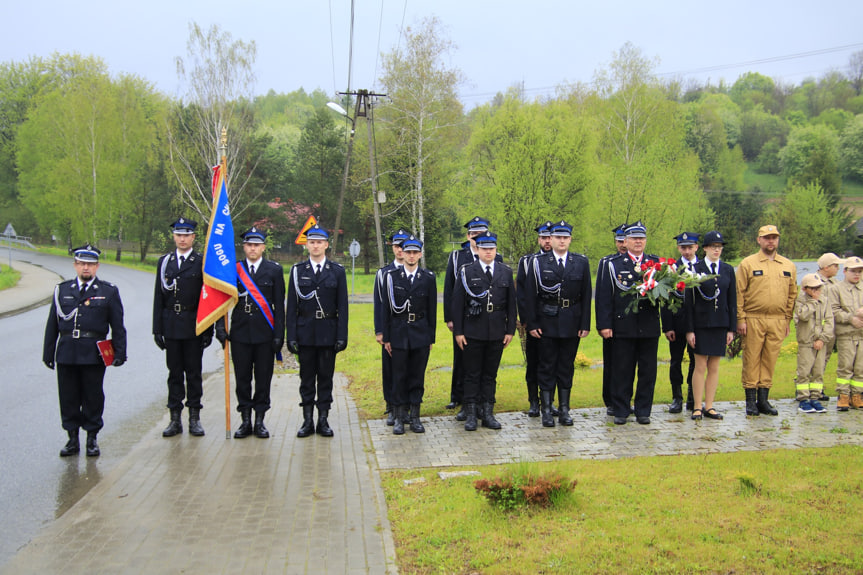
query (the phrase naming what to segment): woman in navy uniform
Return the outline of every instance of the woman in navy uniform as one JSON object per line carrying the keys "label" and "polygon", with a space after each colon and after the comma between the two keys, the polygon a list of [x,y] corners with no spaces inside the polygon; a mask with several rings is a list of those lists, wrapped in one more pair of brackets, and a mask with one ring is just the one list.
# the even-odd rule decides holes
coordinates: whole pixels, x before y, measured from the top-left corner
{"label": "woman in navy uniform", "polygon": [[[695,371],[693,377],[694,408],[691,418],[696,421],[704,416],[713,419],[723,419],[722,415],[712,407],[718,385],[718,372],[720,360],[726,353],[726,347],[733,340],[737,325],[736,275],[732,266],[719,259],[726,241],[718,231],[711,231],[704,235],[702,246],[706,256],[694,265],[694,273],[719,275],[687,291],[685,301],[688,326],[686,337],[695,354]],[[702,394],[705,402],[702,409]]]}
{"label": "woman in navy uniform", "polygon": [[53,371],[56,366],[62,427],[67,431],[68,441],[60,452],[61,458],[79,453],[79,428],[83,427],[87,432],[86,455],[98,456],[100,451],[97,441],[97,434],[103,426],[104,397],[103,382],[106,366],[96,342],[108,339],[109,329],[113,347],[112,365],[119,366],[126,361],[126,333],[123,321],[124,310],[118,289],[112,284],[95,277],[99,266],[99,250],[88,244],[74,250],[76,278],[56,285],[45,331],[43,350],[43,363]]}
{"label": "woman in navy uniform", "polygon": [[[606,338],[602,340],[603,370],[602,396],[605,407],[607,416],[614,416],[614,411],[611,402],[611,366],[613,362],[612,348],[613,338]],[[606,285],[606,281],[603,276],[607,269],[607,263],[610,258],[626,252],[625,237],[625,230],[628,224],[623,223],[612,230],[614,236],[616,248],[616,252],[608,255],[601,258],[598,264],[596,278],[596,287]]]}
{"label": "woman in navy uniform", "polygon": [[538,377],[541,394],[541,414],[543,427],[555,427],[555,422],[551,410],[551,402],[555,387],[558,391],[559,403],[559,423],[568,426],[574,425],[569,410],[575,360],[581,337],[589,336],[592,298],[591,275],[588,259],[583,255],[569,252],[572,227],[563,220],[552,226],[552,251],[534,258],[528,282],[529,286],[527,328],[531,336],[539,340],[540,354]]}
{"label": "woman in navy uniform", "polygon": [[597,284],[596,297],[596,325],[604,339],[613,338],[612,353],[614,360],[613,365],[603,367],[611,370],[611,398],[614,411],[614,424],[627,424],[637,369],[638,379],[634,399],[636,422],[649,425],[656,379],[658,342],[661,332],[660,312],[646,298],[640,301],[637,313],[630,313],[625,310],[636,295],[630,294],[622,297],[622,292],[640,281],[640,273],[636,271],[645,261],[659,262],[658,257],[644,253],[646,242],[646,227],[639,221],[626,228],[626,238],[627,252],[610,258],[606,264],[607,269],[602,276],[602,285]]}
{"label": "woman in navy uniform", "polygon": [[[264,424],[265,413],[270,407],[270,391],[276,353],[282,349],[285,321],[285,286],[283,270],[280,264],[263,258],[266,234],[254,227],[242,234],[245,260],[238,263],[238,286],[239,300],[231,314],[230,334],[226,333],[224,317],[216,321],[215,334],[223,348],[227,339],[232,342],[231,353],[236,382],[237,409],[241,415],[241,424],[234,434],[234,438],[244,438],[252,434],[259,438],[269,438],[269,433]],[[254,427],[251,422],[252,409],[255,413]],[[253,371],[255,386],[252,395]]]}
{"label": "woman in navy uniform", "polygon": [[385,300],[382,311],[382,323],[384,348],[391,357],[393,386],[391,392],[394,414],[393,434],[399,435],[404,433],[404,424],[408,422],[411,431],[422,434],[425,430],[420,420],[420,407],[424,394],[424,376],[431,348],[435,342],[437,299],[437,288],[434,274],[417,266],[422,253],[422,242],[411,235],[402,244],[404,265],[388,273],[385,280],[384,291]]}
{"label": "woman in navy uniform", "polygon": [[512,269],[504,263],[496,261],[497,236],[487,231],[475,238],[479,254],[479,260],[462,267],[458,272],[452,306],[455,340],[463,354],[465,374],[464,380],[465,430],[474,432],[477,427],[477,405],[481,404],[482,426],[499,430],[501,426],[493,414],[496,392],[496,378],[503,350],[511,341],[516,330],[517,312],[516,294]]}
{"label": "woman in navy uniform", "polygon": [[[320,435],[332,438],[334,434],[328,423],[328,415],[332,402],[333,378],[336,354],[347,347],[348,327],[348,303],[345,271],[343,266],[326,258],[329,234],[317,224],[306,232],[309,260],[295,264],[292,268],[289,279],[286,316],[286,332],[289,351],[298,355],[300,367],[300,394],[304,420],[297,437],[306,437],[316,432]],[[316,404],[318,409],[317,425],[312,421]]]}
{"label": "woman in navy uniform", "polygon": [[171,437],[182,433],[181,415],[184,397],[189,411],[189,433],[194,436],[204,436],[204,430],[200,423],[200,411],[202,407],[202,358],[204,349],[212,343],[213,327],[208,328],[201,336],[196,335],[197,308],[203,283],[203,257],[193,249],[195,238],[196,222],[181,217],[171,225],[176,250],[162,256],[158,263],[154,294],[153,315],[153,331],[155,344],[166,352],[168,399],[167,406],[170,411],[171,423],[163,430],[162,437]]}

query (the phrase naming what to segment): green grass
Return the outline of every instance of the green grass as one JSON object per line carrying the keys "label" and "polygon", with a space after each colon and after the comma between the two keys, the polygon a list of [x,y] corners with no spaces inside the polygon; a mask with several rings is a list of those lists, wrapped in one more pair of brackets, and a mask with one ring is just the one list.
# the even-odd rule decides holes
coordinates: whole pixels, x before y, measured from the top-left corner
{"label": "green grass", "polygon": [[[863,550],[854,538],[863,508],[863,475],[847,471],[863,467],[863,447],[849,446],[829,449],[786,450],[688,456],[636,458],[612,461],[577,460],[533,464],[543,472],[558,472],[578,482],[573,496],[562,499],[554,509],[505,511],[491,505],[473,488],[474,477],[439,480],[435,470],[402,470],[383,473],[383,483],[397,550],[399,572],[409,574],[454,573],[508,574],[559,573],[859,573]],[[489,480],[515,465],[476,468]],[[402,480],[423,476],[427,481],[405,485]]]}
{"label": "green grass", "polygon": [[17,270],[11,269],[8,265],[0,264],[0,291],[13,287],[17,284],[20,279],[21,274]]}

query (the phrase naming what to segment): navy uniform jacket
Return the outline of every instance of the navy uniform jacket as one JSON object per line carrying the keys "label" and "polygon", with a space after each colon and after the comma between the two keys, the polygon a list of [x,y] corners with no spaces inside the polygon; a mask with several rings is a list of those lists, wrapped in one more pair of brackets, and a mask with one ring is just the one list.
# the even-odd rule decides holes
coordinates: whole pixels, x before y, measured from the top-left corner
{"label": "navy uniform jacket", "polygon": [[[276,262],[262,258],[259,262],[254,281],[261,293],[265,297],[273,316],[273,328],[272,330],[266,318],[251,296],[247,294],[241,296],[231,315],[230,336],[232,341],[249,344],[258,344],[269,343],[276,339],[282,339],[285,329],[285,285],[283,268]],[[238,281],[238,291],[241,295],[246,292],[245,286]],[[247,261],[243,259],[242,264],[248,274]]]}
{"label": "navy uniform jacket", "polygon": [[[467,338],[488,341],[503,341],[505,334],[513,335],[516,329],[517,309],[516,296],[512,268],[500,262],[495,262],[491,283],[485,273],[485,266],[480,260],[462,267],[457,277],[452,304],[453,316],[453,334],[463,335]],[[479,304],[479,314],[473,317],[469,314],[471,299]],[[475,298],[469,294],[465,288],[465,283],[472,294],[478,295],[487,292],[483,297]]]}
{"label": "navy uniform jacket", "polygon": [[[153,308],[153,334],[163,335],[167,339],[190,339],[195,338],[197,308],[203,283],[203,256],[196,251],[192,251],[180,270],[175,250],[159,258],[157,269]],[[167,289],[163,284],[163,279],[167,285],[175,285],[175,289]],[[163,278],[162,273],[163,265],[165,269]],[[212,326],[207,330],[212,332]]]}
{"label": "navy uniform jacket", "polygon": [[[696,327],[700,329],[707,328],[724,328],[728,331],[735,332],[737,328],[737,307],[736,278],[734,268],[730,265],[720,260],[718,273],[719,277],[706,281],[697,287],[686,290],[686,301],[688,325],[686,331],[694,332]],[[695,266],[695,272],[705,274],[711,274],[708,264],[705,260],[699,260]],[[714,300],[709,300],[715,295],[717,284],[720,291],[719,296]]]}
{"label": "navy uniform jacket", "polygon": [[[408,279],[404,267],[399,267],[386,274],[383,289],[382,319],[383,341],[396,349],[417,349],[435,344],[437,300],[437,287],[434,273],[418,267],[412,284]],[[404,307],[399,313],[395,310]],[[393,289],[390,297],[390,285]]]}
{"label": "navy uniform jacket", "polygon": [[[651,338],[660,336],[660,312],[645,299],[639,305],[638,313],[626,313],[626,308],[635,295],[621,296],[621,286],[628,287],[640,282],[640,276],[635,271],[635,264],[627,253],[616,255],[608,259],[605,264],[606,269],[602,274],[602,284],[598,283],[596,293],[596,322],[598,330],[612,329],[615,338]],[[658,257],[644,254],[642,261],[649,260],[658,262]]]}
{"label": "navy uniform jacket", "polygon": [[[449,256],[445,274],[443,307],[444,313],[444,322],[448,323],[454,320],[454,312],[452,306],[452,298],[454,293],[456,282],[456,273],[460,270],[463,265],[469,264],[476,260],[470,248],[470,241],[465,241],[460,250],[454,250]],[[502,263],[503,260],[501,255],[497,254],[495,258],[495,263]]]}
{"label": "navy uniform jacket", "polygon": [[518,268],[516,274],[516,296],[518,315],[521,323],[526,323],[527,311],[527,280],[532,262],[533,257],[544,254],[541,250],[521,257],[518,263]]}
{"label": "navy uniform jacket", "polygon": [[[563,273],[559,268],[557,258],[553,250],[540,256],[535,257],[530,268],[527,284],[527,331],[542,329],[542,337],[563,338],[578,338],[578,331],[590,331],[591,319],[591,273],[588,260],[584,255],[567,252]],[[559,292],[547,292],[543,287],[550,288],[560,283]]]}
{"label": "navy uniform jacket", "polygon": [[374,334],[383,333],[383,320],[384,306],[386,303],[385,285],[387,274],[399,267],[395,262],[390,262],[385,266],[380,268],[376,271],[373,299]]}
{"label": "navy uniform jacket", "polygon": [[[96,342],[108,338],[109,327],[114,349],[115,359],[126,360],[127,346],[126,332],[123,321],[124,310],[118,289],[113,284],[94,278],[82,298],[76,279],[62,282],[55,287],[55,298],[52,302],[46,326],[43,350],[43,361],[64,364],[88,365],[103,364]],[[77,316],[65,321],[58,316],[57,301],[61,314],[68,315],[77,308]],[[73,329],[78,329],[82,336],[76,339],[71,336]]]}
{"label": "navy uniform jacket", "polygon": [[[690,294],[681,294],[681,303],[683,304],[677,312],[673,313],[664,306],[661,311],[662,325],[663,332],[673,331],[680,335],[684,335],[688,331],[689,321],[687,317],[687,306],[682,299]],[[678,260],[678,271],[681,272],[686,267],[686,263],[681,263],[682,260]],[[696,266],[701,260],[696,257]]]}
{"label": "navy uniform jacket", "polygon": [[294,265],[289,276],[286,316],[286,333],[288,342],[294,341],[303,346],[333,346],[337,340],[348,342],[348,300],[345,267],[326,258],[326,262],[320,273],[320,277],[316,280],[314,269],[309,259]]}

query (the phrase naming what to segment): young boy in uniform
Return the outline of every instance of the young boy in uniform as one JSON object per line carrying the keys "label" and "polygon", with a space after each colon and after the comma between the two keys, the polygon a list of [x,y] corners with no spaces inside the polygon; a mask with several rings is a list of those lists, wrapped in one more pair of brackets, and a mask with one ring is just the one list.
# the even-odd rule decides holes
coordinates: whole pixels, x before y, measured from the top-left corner
{"label": "young boy in uniform", "polygon": [[799,411],[806,413],[822,413],[827,411],[819,401],[823,390],[824,355],[828,352],[826,342],[833,342],[834,322],[832,309],[827,297],[822,297],[823,280],[816,274],[808,274],[802,278],[802,288],[797,297],[793,318],[795,323],[798,346],[796,386],[796,399],[799,403]]}

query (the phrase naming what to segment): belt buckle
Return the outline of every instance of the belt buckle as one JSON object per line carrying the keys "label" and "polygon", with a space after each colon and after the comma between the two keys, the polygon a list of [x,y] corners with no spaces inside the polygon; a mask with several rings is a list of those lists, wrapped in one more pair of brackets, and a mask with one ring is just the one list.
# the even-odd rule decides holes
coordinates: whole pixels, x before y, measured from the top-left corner
{"label": "belt buckle", "polygon": [[566,308],[570,307],[570,300],[568,299],[562,299],[561,302],[561,306],[562,308]]}
{"label": "belt buckle", "polygon": [[182,310],[182,304],[178,303],[176,303],[173,305],[173,309],[175,313],[180,313]]}
{"label": "belt buckle", "polygon": [[416,314],[414,313],[408,313],[408,321],[409,323],[417,321],[416,320]]}
{"label": "belt buckle", "polygon": [[80,337],[80,330],[78,329],[73,329],[72,332],[72,338],[75,339],[79,339]]}
{"label": "belt buckle", "polygon": [[325,317],[325,313],[321,310],[316,310],[315,313],[315,319],[324,319]]}
{"label": "belt buckle", "polygon": [[488,303],[486,307],[486,311],[491,314],[494,310],[494,306],[492,303]]}
{"label": "belt buckle", "polygon": [[245,304],[244,305],[244,310],[246,313],[251,314],[252,312],[252,308],[251,304],[247,303]]}

